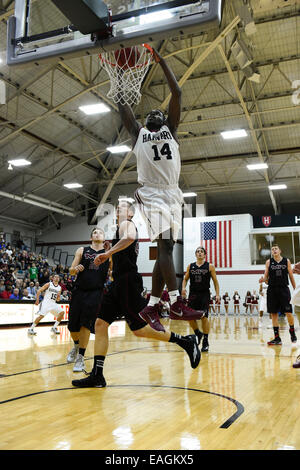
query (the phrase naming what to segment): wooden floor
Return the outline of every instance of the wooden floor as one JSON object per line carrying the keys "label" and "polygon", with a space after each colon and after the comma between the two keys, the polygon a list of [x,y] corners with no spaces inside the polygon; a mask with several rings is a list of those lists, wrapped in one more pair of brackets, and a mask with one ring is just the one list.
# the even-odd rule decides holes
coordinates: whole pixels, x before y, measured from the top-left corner
{"label": "wooden floor", "polygon": [[[281,320],[282,347],[269,347],[265,344],[273,335],[272,329],[267,329],[270,320],[266,317],[262,329],[257,329],[257,317],[241,316],[211,316],[210,352],[203,353],[199,368],[191,370],[187,355],[175,345],[138,339],[131,334],[124,322],[117,322],[111,327],[109,352],[105,365],[105,375],[108,385],[106,389],[77,389],[71,386],[71,379],[83,377],[82,373],[73,373],[73,365],[65,363],[67,354],[72,347],[67,327],[60,326],[61,335],[52,336],[49,326],[39,326],[35,337],[27,337],[27,328],[0,329],[0,450],[57,450],[62,449],[81,450],[155,450],[222,450],[253,450],[300,449],[300,369],[293,369],[292,364],[299,353],[298,345],[291,345],[286,319]],[[186,322],[163,320],[164,324],[176,332],[184,334],[191,333]],[[94,343],[92,335],[86,354],[86,369],[91,370]],[[297,319],[295,319],[298,337],[300,333]]]}

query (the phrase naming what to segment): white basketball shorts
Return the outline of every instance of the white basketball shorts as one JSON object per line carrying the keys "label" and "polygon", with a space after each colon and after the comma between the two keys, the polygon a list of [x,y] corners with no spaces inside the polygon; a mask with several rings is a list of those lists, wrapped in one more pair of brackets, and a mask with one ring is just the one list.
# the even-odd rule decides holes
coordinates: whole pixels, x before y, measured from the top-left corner
{"label": "white basketball shorts", "polygon": [[291,302],[292,305],[296,306],[300,306],[300,286],[297,286],[292,295]]}
{"label": "white basketball shorts", "polygon": [[49,313],[53,314],[55,316],[59,315],[62,311],[62,309],[60,305],[54,302],[41,302],[39,309],[37,313],[38,315],[45,316]]}
{"label": "white basketball shorts", "polygon": [[135,199],[138,205],[139,210],[147,226],[149,238],[153,241],[157,239],[160,234],[166,233],[166,235],[171,232],[173,240],[176,241],[182,225],[182,215],[183,197],[182,192],[177,185],[172,186],[154,185],[144,185],[136,190],[135,195]]}

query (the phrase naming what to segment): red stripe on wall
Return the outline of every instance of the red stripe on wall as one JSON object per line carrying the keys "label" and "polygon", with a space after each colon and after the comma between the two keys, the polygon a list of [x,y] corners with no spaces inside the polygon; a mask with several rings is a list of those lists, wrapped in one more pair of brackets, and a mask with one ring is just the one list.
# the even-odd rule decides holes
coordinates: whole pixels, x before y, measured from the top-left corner
{"label": "red stripe on wall", "polygon": [[232,222],[230,219],[229,224],[229,267],[232,267]]}
{"label": "red stripe on wall", "polygon": [[226,269],[227,265],[227,221],[224,221],[224,266]]}
{"label": "red stripe on wall", "polygon": [[222,260],[222,223],[223,222],[219,221],[219,234],[218,238],[219,242],[219,264],[216,264],[216,266],[223,267]]}

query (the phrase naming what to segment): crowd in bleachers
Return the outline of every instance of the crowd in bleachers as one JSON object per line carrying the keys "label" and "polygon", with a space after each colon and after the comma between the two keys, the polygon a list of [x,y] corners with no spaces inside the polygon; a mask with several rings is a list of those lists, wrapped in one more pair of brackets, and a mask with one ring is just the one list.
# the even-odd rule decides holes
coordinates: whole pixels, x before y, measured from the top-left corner
{"label": "crowd in bleachers", "polygon": [[0,299],[5,300],[35,300],[38,289],[50,280],[51,275],[55,273],[59,274],[61,279],[60,284],[62,288],[61,300],[66,302],[70,300],[74,280],[74,276],[70,276],[68,267],[63,267],[62,265],[50,266],[48,260],[41,254],[37,254],[29,250],[22,242],[13,247],[8,243],[6,244],[2,236],[0,239]]}

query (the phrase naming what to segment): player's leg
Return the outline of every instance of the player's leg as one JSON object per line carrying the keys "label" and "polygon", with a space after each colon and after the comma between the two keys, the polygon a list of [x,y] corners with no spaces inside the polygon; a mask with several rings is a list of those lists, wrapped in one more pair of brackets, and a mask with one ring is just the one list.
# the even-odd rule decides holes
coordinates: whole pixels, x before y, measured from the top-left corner
{"label": "player's leg", "polygon": [[292,312],[286,312],[286,317],[288,321],[289,327],[289,331],[291,338],[292,343],[296,343],[297,341],[297,337],[295,333],[294,322],[294,318]]}
{"label": "player's leg", "polygon": [[199,326],[196,320],[191,320],[193,321],[189,321],[190,326],[193,330],[195,335],[196,335],[198,345],[200,345],[203,336],[203,332],[199,330]]}
{"label": "player's leg", "polygon": [[28,334],[31,335],[36,335],[36,333],[34,329],[44,317],[45,315],[40,314],[34,321],[28,330]]}
{"label": "player's leg", "polygon": [[80,303],[81,298],[80,291],[75,289],[72,294],[72,298],[70,304],[69,309],[68,330],[70,331],[70,335],[74,343],[73,348],[69,352],[67,358],[67,363],[74,363],[78,354],[79,348],[80,326],[81,302]]}
{"label": "player's leg", "polygon": [[64,314],[64,310],[63,312],[59,307],[54,309],[53,313],[56,317],[56,321],[55,322],[51,329],[52,332],[56,334],[60,334],[60,332],[58,329],[58,327],[63,318]]}
{"label": "player's leg", "polygon": [[274,339],[268,342],[267,344],[271,346],[276,345],[280,345],[282,344],[281,339],[279,335],[279,326],[278,317],[278,313],[271,313],[273,329],[274,333]]}
{"label": "player's leg", "polygon": [[[298,324],[300,324],[300,306],[296,305],[295,306],[295,313],[298,319]],[[300,354],[299,354],[296,359],[293,365],[293,368],[300,368]],[[299,349],[298,352],[300,352]]]}

